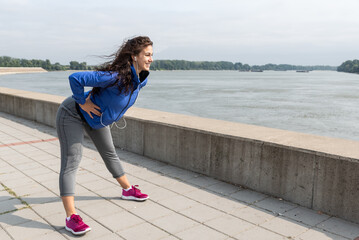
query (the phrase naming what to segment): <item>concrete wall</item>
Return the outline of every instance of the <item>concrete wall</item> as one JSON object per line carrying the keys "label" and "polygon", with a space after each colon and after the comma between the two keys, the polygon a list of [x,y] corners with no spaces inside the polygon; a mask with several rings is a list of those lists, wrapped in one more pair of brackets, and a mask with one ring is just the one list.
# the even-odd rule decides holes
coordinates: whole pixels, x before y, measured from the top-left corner
{"label": "concrete wall", "polygon": [[[256,126],[210,119],[182,115],[132,107],[126,114],[127,127],[123,131],[113,127],[113,136],[115,145],[129,151],[219,179],[231,183],[247,187],[251,189],[285,199],[298,204],[355,222],[359,224],[359,142],[318,136]],[[56,110],[64,97],[29,92],[4,88],[0,88],[0,111],[54,126]]]}

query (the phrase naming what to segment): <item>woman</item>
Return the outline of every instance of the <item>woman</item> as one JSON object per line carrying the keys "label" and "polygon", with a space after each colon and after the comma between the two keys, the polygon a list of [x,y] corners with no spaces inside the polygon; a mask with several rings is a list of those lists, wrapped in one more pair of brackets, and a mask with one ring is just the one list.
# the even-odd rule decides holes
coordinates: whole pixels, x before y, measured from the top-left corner
{"label": "woman", "polygon": [[[69,78],[73,95],[65,100],[58,109],[56,124],[61,150],[61,168],[59,180],[60,193],[66,213],[66,229],[76,235],[81,235],[92,229],[83,222],[80,216],[76,214],[74,199],[75,177],[82,155],[82,143],[85,131],[92,140],[104,161],[107,168],[122,187],[122,199],[141,201],[148,199],[148,195],[141,193],[137,186],[131,186],[125,174],[115,150],[113,143],[109,125],[120,119],[124,114],[135,102],[141,88],[146,85],[153,54],[152,41],[147,37],[139,36],[124,42],[118,51],[113,55],[114,59],[98,68],[94,71],[73,73]],[[84,92],[84,86],[93,87],[91,91]]]}

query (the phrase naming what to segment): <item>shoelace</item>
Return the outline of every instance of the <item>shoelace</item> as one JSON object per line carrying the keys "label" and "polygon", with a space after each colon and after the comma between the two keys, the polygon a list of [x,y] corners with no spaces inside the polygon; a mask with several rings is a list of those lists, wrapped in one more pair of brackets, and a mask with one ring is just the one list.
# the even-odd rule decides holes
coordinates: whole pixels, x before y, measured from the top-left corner
{"label": "shoelace", "polygon": [[80,224],[82,223],[82,218],[78,215],[74,215],[76,216],[72,217],[73,221],[77,223],[81,223]]}
{"label": "shoelace", "polygon": [[136,196],[137,195],[141,194],[141,190],[137,187],[139,187],[139,185],[134,185],[133,188],[135,192]]}

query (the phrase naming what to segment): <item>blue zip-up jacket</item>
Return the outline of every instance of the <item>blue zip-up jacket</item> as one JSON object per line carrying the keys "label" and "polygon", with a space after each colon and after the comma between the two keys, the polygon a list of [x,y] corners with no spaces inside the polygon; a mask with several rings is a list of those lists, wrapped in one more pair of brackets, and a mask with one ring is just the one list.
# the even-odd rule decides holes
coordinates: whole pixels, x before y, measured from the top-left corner
{"label": "blue zip-up jacket", "polygon": [[78,104],[84,104],[90,92],[90,91],[85,92],[83,87],[99,87],[101,88],[99,93],[95,95],[91,94],[90,98],[92,102],[101,108],[101,116],[99,116],[92,114],[93,118],[90,117],[85,111],[80,108],[81,113],[91,128],[98,129],[111,124],[116,121],[118,121],[135,102],[139,93],[139,90],[147,84],[147,77],[150,73],[146,71],[142,71],[140,74],[141,81],[136,74],[135,68],[131,65],[133,85],[135,90],[126,94],[120,91],[117,84],[112,86],[109,86],[116,81],[118,73],[113,73],[92,71],[84,72],[77,72],[70,75],[69,80],[73,96],[72,96]]}

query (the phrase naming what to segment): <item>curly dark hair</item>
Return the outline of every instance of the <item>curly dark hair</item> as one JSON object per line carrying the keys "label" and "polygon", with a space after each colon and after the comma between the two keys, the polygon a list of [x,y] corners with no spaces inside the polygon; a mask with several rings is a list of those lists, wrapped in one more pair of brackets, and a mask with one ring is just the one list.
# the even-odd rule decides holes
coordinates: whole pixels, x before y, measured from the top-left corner
{"label": "curly dark hair", "polygon": [[[131,64],[133,63],[132,56],[137,55],[145,48],[151,44],[152,47],[153,43],[148,36],[139,36],[131,39],[125,40],[117,52],[106,57],[113,59],[113,60],[107,62],[95,68],[96,71],[101,71],[111,73],[117,72],[118,74],[117,80],[111,86],[117,85],[120,91],[127,94],[133,91],[133,87],[131,73]],[[100,89],[99,87],[95,87],[92,89],[92,93],[95,94],[99,93]]]}

